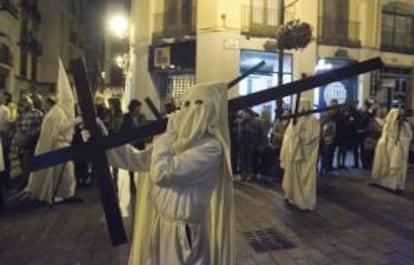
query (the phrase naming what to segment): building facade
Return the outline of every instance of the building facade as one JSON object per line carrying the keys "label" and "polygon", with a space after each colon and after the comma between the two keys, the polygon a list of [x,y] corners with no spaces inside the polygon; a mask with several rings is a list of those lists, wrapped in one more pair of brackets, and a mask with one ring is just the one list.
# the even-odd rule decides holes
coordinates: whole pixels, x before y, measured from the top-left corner
{"label": "building facade", "polygon": [[56,83],[59,57],[61,58],[66,68],[69,69],[71,61],[80,57],[84,57],[86,61],[92,87],[95,88],[102,85],[99,78],[102,70],[103,72],[103,31],[104,27],[102,23],[103,16],[101,15],[104,7],[104,1],[94,0],[82,1],[84,0],[62,0],[58,1],[50,0],[39,0],[39,6],[42,16],[42,22],[39,29],[38,36],[43,47],[38,66],[38,85],[39,89],[47,90]]}
{"label": "building facade", "polygon": [[[130,44],[130,77],[133,90],[138,98],[150,97],[161,106],[163,101],[173,99],[179,104],[181,93],[195,82],[212,81],[228,81],[260,60],[265,60],[267,66],[257,73],[251,76],[229,91],[229,96],[233,97],[265,89],[278,83],[277,78],[278,69],[277,65],[278,55],[275,49],[274,33],[279,22],[279,13],[277,1],[263,0],[195,1],[187,0],[173,0],[139,1],[132,1]],[[414,3],[409,0],[300,0],[296,1],[285,1],[285,22],[295,18],[308,23],[313,27],[314,41],[303,50],[289,50],[284,57],[283,81],[287,82],[298,79],[304,75],[311,75],[375,57],[381,57],[386,65],[383,69],[324,86],[304,94],[320,106],[326,105],[331,99],[336,98],[341,102],[358,100],[361,106],[365,99],[371,99],[385,105],[402,102],[410,109],[414,108],[413,82],[414,44]],[[286,97],[285,104],[289,107],[291,99]]]}
{"label": "building facade", "polygon": [[37,92],[45,94],[51,93],[57,79],[58,59],[61,58],[68,69],[71,60],[82,56],[86,58],[91,82],[94,87],[100,85],[98,78],[102,69],[103,53],[103,27],[99,9],[104,7],[104,0],[63,0],[59,1],[49,0],[0,0],[0,88],[10,92],[17,98],[24,92]]}
{"label": "building facade", "polygon": [[20,57],[20,49],[18,44],[20,39],[20,18],[19,5],[18,1],[2,0],[0,2],[0,90],[4,90],[14,92],[14,89],[16,81],[15,77],[19,75]]}

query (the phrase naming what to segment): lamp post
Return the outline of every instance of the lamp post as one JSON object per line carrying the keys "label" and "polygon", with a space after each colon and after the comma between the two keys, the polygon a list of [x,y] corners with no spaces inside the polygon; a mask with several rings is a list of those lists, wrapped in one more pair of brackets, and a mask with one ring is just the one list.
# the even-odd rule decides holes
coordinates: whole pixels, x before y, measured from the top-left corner
{"label": "lamp post", "polygon": [[[114,38],[110,38],[111,48],[108,50],[111,62],[109,65],[116,65],[121,71],[121,87],[124,83],[125,77],[128,69],[129,57],[128,39],[129,21],[127,16],[123,13],[118,13],[112,15],[108,20],[107,28],[111,36],[114,36]],[[116,52],[114,52],[114,47],[119,47],[115,48]]]}
{"label": "lamp post", "polygon": [[[278,45],[278,50],[279,54],[278,61],[278,84],[279,86],[283,84],[283,66],[284,56],[283,52],[284,52],[282,45]],[[278,13],[279,11],[278,18],[278,24],[283,26],[284,22],[284,15],[285,9],[284,4],[284,0],[279,0],[279,4]],[[282,98],[277,98],[276,101],[277,108],[276,111],[276,117],[280,117],[283,111],[282,108],[283,101]]]}
{"label": "lamp post", "polygon": [[112,16],[109,21],[109,29],[113,34],[121,39],[127,38],[126,37],[128,33],[128,24],[129,24],[127,16],[122,14],[117,14],[113,16]]}

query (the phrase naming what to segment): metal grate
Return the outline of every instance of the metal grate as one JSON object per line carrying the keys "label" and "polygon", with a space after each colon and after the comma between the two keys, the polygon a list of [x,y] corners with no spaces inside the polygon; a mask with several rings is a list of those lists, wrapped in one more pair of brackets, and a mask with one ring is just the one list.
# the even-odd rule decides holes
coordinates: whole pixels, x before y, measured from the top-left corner
{"label": "metal grate", "polygon": [[167,93],[167,98],[171,99],[173,100],[176,107],[178,107],[181,105],[182,97],[185,91],[189,88],[193,86],[195,82],[195,75],[190,74],[187,74],[183,75],[173,75],[169,77],[169,81]]}
{"label": "metal grate", "polygon": [[244,236],[253,249],[257,252],[265,252],[278,250],[282,249],[286,249],[295,248],[296,246],[285,237],[273,229],[271,228],[269,229],[259,230],[251,232],[243,232]]}

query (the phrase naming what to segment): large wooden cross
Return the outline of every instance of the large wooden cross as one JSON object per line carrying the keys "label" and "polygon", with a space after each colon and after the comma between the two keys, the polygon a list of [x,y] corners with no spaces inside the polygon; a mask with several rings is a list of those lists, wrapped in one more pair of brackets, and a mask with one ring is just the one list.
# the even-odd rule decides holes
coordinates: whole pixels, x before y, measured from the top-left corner
{"label": "large wooden cross", "polygon": [[307,116],[313,114],[326,112],[334,110],[340,110],[353,105],[355,105],[359,102],[347,102],[349,103],[345,103],[332,106],[329,106],[322,108],[313,109],[300,112],[297,112],[289,115],[285,115],[279,118],[282,120],[296,119],[303,116]]}
{"label": "large wooden cross", "polygon": [[[96,123],[96,112],[94,108],[93,102],[85,65],[82,59],[74,61],[74,78],[83,119],[86,127],[91,132],[91,137],[88,142],[61,149],[35,157],[31,170],[37,170],[63,163],[67,161],[78,159],[92,160],[94,171],[93,172],[97,177],[101,198],[107,221],[108,228],[112,244],[115,246],[126,242],[126,238],[113,186],[112,187],[111,178],[105,151],[138,139],[143,139],[164,132],[167,124],[167,119],[158,116],[159,120],[145,124],[134,130],[122,132],[108,136],[103,136]],[[229,111],[233,112],[297,93],[308,90],[336,81],[342,80],[349,77],[365,73],[382,67],[382,61],[378,58],[373,59],[315,76],[306,78],[276,87],[273,87],[263,91],[229,100]],[[231,87],[262,65],[258,65],[229,83],[228,86]]]}

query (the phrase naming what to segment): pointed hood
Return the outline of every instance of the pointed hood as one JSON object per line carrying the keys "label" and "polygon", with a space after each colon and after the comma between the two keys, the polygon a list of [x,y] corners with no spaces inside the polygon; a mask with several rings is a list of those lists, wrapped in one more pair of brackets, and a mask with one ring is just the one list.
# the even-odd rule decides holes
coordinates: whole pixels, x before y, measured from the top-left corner
{"label": "pointed hood", "polygon": [[178,134],[178,141],[173,146],[174,152],[179,153],[186,149],[199,139],[206,133],[210,134],[220,141],[223,149],[223,159],[222,166],[217,174],[217,185],[212,195],[210,203],[211,210],[210,223],[210,247],[212,264],[223,265],[232,265],[235,261],[234,256],[235,254],[233,245],[234,241],[234,211],[232,173],[231,169],[230,146],[230,141],[228,119],[227,85],[224,83],[204,83],[198,84],[188,90],[183,98],[183,105],[179,111],[172,117],[172,129]]}
{"label": "pointed hood", "polygon": [[75,119],[75,110],[74,106],[75,102],[74,97],[70,83],[66,72],[63,63],[61,59],[59,59],[59,65],[57,85],[57,106],[61,107],[65,112],[69,120],[72,121]]}

